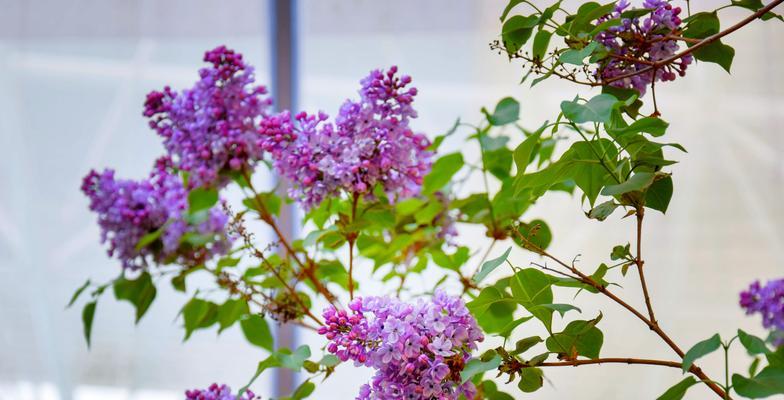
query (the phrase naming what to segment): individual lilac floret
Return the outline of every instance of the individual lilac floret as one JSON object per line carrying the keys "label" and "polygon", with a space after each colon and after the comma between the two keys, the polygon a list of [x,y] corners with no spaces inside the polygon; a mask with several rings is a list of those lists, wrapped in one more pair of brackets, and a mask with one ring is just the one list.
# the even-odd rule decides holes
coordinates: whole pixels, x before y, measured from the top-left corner
{"label": "individual lilac floret", "polygon": [[[681,8],[672,6],[668,0],[643,0],[643,8],[651,10],[644,18],[622,18],[622,25],[614,26],[596,35],[596,40],[607,48],[611,55],[598,68],[596,72],[597,77],[604,80],[635,72],[648,67],[646,63],[632,61],[636,59],[652,62],[660,61],[677,53],[679,49],[678,41],[667,39],[669,35],[678,35],[682,22],[680,18]],[[692,63],[693,57],[689,54],[670,64],[655,71],[655,81],[673,81],[678,76],[684,76],[688,65]],[[625,88],[634,88],[643,95],[654,80],[654,75],[652,71],[613,81],[610,85]],[[620,0],[612,13],[599,19],[599,23],[618,18],[630,5],[629,0]]]}
{"label": "individual lilac floret", "polygon": [[[82,190],[90,199],[90,209],[98,214],[102,242],[109,242],[109,255],[120,259],[125,268],[137,268],[146,266],[150,258],[158,264],[176,260],[186,262],[201,261],[226,252],[231,242],[224,234],[229,217],[218,207],[211,208],[202,222],[193,225],[185,221],[188,194],[180,177],[172,172],[170,162],[166,159],[160,159],[149,178],[137,181],[116,179],[114,170],[107,169],[100,173],[93,170],[83,179]],[[213,239],[203,246],[192,246],[180,244],[186,234],[202,235]],[[145,246],[137,246],[144,235],[161,230],[159,238]]]}
{"label": "individual lilac floret", "polygon": [[356,298],[349,305],[349,311],[327,308],[324,313],[325,325],[318,331],[330,341],[326,349],[343,361],[352,360],[358,365],[367,366],[378,370],[370,382],[362,386],[357,399],[366,400],[405,399],[458,399],[461,395],[473,400],[476,390],[472,383],[461,384],[460,374],[471,353],[484,338],[474,319],[460,299],[438,291],[430,301],[420,300],[414,303],[406,303],[395,298],[381,297]]}
{"label": "individual lilac floret", "polygon": [[232,394],[230,387],[224,384],[220,385],[214,383],[205,389],[199,389],[187,390],[185,393],[185,400],[246,400],[261,399],[252,392],[247,390],[240,396]]}
{"label": "individual lilac floret", "polygon": [[255,85],[254,69],[244,62],[241,54],[221,46],[205,53],[204,60],[213,65],[199,70],[200,78],[193,88],[178,93],[166,86],[163,91],[153,91],[147,95],[143,115],[150,118],[149,125],[163,138],[165,147],[174,160],[176,167],[190,173],[189,182],[193,187],[221,185],[228,182],[227,172],[248,171],[262,158],[262,139],[257,130],[272,102],[266,95],[267,91],[264,86]]}
{"label": "individual lilac floret", "polygon": [[740,306],[746,310],[747,314],[751,314],[758,313],[762,315],[764,327],[773,331],[776,335],[776,345],[784,345],[784,279],[769,281],[765,286],[761,286],[759,281],[752,283],[747,291],[740,292]]}
{"label": "individual lilac floret", "polygon": [[370,194],[378,183],[391,200],[418,194],[424,177],[430,170],[432,153],[427,150],[431,142],[422,134],[414,133],[409,126],[409,121],[417,116],[412,104],[417,89],[408,87],[412,80],[408,75],[398,76],[394,66],[387,71],[375,70],[362,80],[359,101],[346,100],[334,122],[328,122],[327,114],[309,115],[303,112],[295,116],[296,128],[293,132],[281,122],[265,129],[267,149],[272,153],[276,169],[293,183],[289,193],[307,208],[318,205],[324,198],[345,192],[353,195]]}

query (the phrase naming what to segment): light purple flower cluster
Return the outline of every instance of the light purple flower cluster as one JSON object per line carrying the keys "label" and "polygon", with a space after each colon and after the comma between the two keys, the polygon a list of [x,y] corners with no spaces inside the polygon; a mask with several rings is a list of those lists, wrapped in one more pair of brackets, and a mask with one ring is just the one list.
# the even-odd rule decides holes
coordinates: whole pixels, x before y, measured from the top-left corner
{"label": "light purple flower cluster", "polygon": [[353,360],[358,365],[364,365],[378,370],[371,382],[361,387],[358,400],[417,399],[458,399],[460,395],[472,400],[477,392],[471,381],[461,385],[460,374],[471,353],[484,338],[474,319],[460,299],[437,291],[431,301],[420,300],[414,303],[407,303],[391,297],[372,297],[355,299],[349,304],[350,311],[328,308],[324,313],[325,325],[318,331],[330,341],[326,349],[344,361]]}
{"label": "light purple flower cluster", "polygon": [[[229,217],[218,207],[211,208],[203,222],[193,225],[184,220],[188,204],[186,190],[180,177],[172,172],[170,160],[164,158],[159,160],[149,178],[137,181],[116,179],[114,170],[107,169],[100,173],[93,170],[84,178],[81,189],[90,198],[90,209],[98,214],[98,222],[101,229],[102,242],[109,242],[109,255],[118,257],[125,268],[138,268],[147,265],[149,257],[158,264],[176,260],[185,262],[203,260],[217,254],[225,253],[231,243],[224,233]],[[211,239],[207,245],[196,248],[181,245],[181,239],[187,234],[205,235]],[[148,245],[139,247],[139,242],[145,235],[161,230],[160,237]]]}
{"label": "light purple flower cluster", "polygon": [[[643,8],[652,10],[644,19],[636,18],[623,18],[621,25],[612,27],[596,35],[596,40],[607,48],[611,54],[598,68],[596,75],[603,80],[635,72],[649,66],[633,60],[659,61],[674,55],[679,49],[678,42],[667,38],[679,30],[682,22],[679,16],[681,11],[681,7],[673,7],[668,0],[643,0]],[[692,55],[688,54],[676,61],[655,71],[655,81],[673,81],[678,75],[684,76],[688,65],[693,61]],[[654,72],[646,72],[611,82],[612,86],[637,89],[643,95],[648,85],[654,82]],[[613,13],[599,19],[599,23],[612,19],[620,18],[622,13],[630,6],[629,0],[619,0]]]}
{"label": "light purple flower cluster", "polygon": [[778,333],[777,345],[784,345],[784,279],[780,279],[770,281],[763,287],[758,280],[751,284],[747,291],[740,292],[740,306],[745,309],[748,314],[758,313],[762,315],[764,327]]}
{"label": "light purple flower cluster", "polygon": [[375,70],[361,81],[360,101],[346,100],[332,124],[325,113],[310,115],[303,112],[295,116],[296,127],[291,131],[284,121],[272,121],[262,129],[267,138],[265,150],[271,152],[277,170],[293,182],[290,194],[308,208],[318,205],[325,197],[340,195],[341,190],[351,194],[370,194],[378,183],[392,200],[418,194],[424,177],[430,170],[432,154],[427,149],[431,142],[422,134],[414,133],[409,126],[410,119],[418,116],[412,105],[417,89],[408,87],[412,79],[408,75],[398,76],[394,66],[387,71]]}
{"label": "light purple flower cluster", "polygon": [[187,390],[185,393],[185,400],[252,400],[257,398],[254,393],[248,390],[239,396],[232,394],[230,387],[224,384],[220,385],[214,383],[205,389],[201,389]]}
{"label": "light purple flower cluster", "polygon": [[260,122],[265,118],[272,100],[265,96],[267,88],[255,84],[253,67],[244,63],[240,54],[221,46],[205,53],[204,60],[213,66],[199,70],[201,79],[191,88],[178,93],[167,86],[163,91],[154,91],[148,94],[144,107],[144,116],[150,118],[149,124],[164,140],[164,146],[173,159],[177,168],[190,173],[189,183],[192,187],[221,185],[227,183],[226,172],[249,170],[263,157],[262,145],[263,137],[257,132]]}

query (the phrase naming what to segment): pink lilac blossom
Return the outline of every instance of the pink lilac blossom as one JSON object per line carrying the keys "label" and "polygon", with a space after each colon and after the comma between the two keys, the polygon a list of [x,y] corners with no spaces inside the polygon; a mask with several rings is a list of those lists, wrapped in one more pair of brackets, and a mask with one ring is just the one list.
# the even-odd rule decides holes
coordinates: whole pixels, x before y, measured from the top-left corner
{"label": "pink lilac blossom", "polygon": [[[101,241],[109,243],[108,255],[117,257],[125,268],[138,268],[146,266],[149,258],[158,263],[179,260],[184,262],[202,260],[227,251],[231,241],[224,233],[229,218],[218,206],[210,209],[204,220],[194,225],[185,220],[188,202],[187,193],[180,177],[173,172],[170,160],[163,158],[158,161],[153,171],[147,179],[137,180],[116,179],[114,170],[109,169],[99,172],[92,170],[83,180],[81,189],[90,201],[90,209],[96,213],[101,231]],[[207,245],[196,248],[181,245],[181,239],[188,233],[208,236],[214,238]],[[162,229],[159,239],[146,246],[136,247],[143,236]]]}
{"label": "pink lilac blossom", "polygon": [[214,383],[205,389],[199,389],[187,390],[185,393],[185,400],[252,400],[257,398],[254,393],[248,390],[241,395],[233,395],[230,388],[226,384],[220,385]]}
{"label": "pink lilac blossom", "polygon": [[417,400],[432,399],[457,400],[461,395],[468,399],[474,399],[476,390],[471,381],[461,385],[460,374],[471,353],[484,338],[475,321],[461,300],[438,291],[430,301],[420,300],[412,304],[388,297],[355,298],[349,305],[349,310],[338,310],[332,307],[324,311],[325,325],[318,331],[330,341],[326,349],[343,361],[352,360],[357,364],[373,368],[377,371],[370,383],[362,385],[357,400],[373,400],[406,399]]}
{"label": "pink lilac blossom", "polygon": [[748,290],[741,292],[740,297],[740,306],[745,309],[747,314],[751,314],[758,313],[762,315],[764,327],[773,331],[776,337],[776,345],[784,345],[784,279],[779,279],[770,281],[764,286],[758,281],[751,284]]}
{"label": "pink lilac blossom", "polygon": [[419,193],[423,178],[430,170],[432,154],[428,149],[430,142],[423,134],[413,132],[408,123],[418,115],[412,105],[417,89],[409,86],[412,80],[408,75],[398,76],[394,66],[387,71],[375,70],[362,80],[359,101],[347,100],[342,106],[334,122],[328,122],[328,116],[321,112],[315,115],[300,113],[294,116],[296,127],[288,126],[284,120],[272,122],[262,128],[261,133],[266,137],[264,149],[271,153],[277,170],[292,182],[289,194],[307,208],[314,207],[327,197],[343,193],[370,195],[378,183],[391,200],[415,195]]}
{"label": "pink lilac blossom", "polygon": [[[677,53],[679,46],[677,41],[666,39],[668,35],[676,33],[680,28],[682,22],[680,18],[681,8],[672,6],[668,0],[643,0],[643,8],[651,10],[645,18],[623,18],[621,25],[612,27],[596,35],[596,40],[608,49],[611,56],[598,67],[596,74],[598,78],[605,80],[638,71],[649,66],[645,63],[632,61],[634,59],[652,62],[660,61]],[[655,81],[673,81],[678,76],[684,76],[688,65],[693,61],[692,55],[688,54],[676,61],[655,71]],[[635,89],[644,95],[648,86],[654,82],[654,73],[650,71],[611,82],[612,86]],[[629,0],[622,0],[617,3],[614,12],[598,20],[599,23],[618,18],[630,5]]]}
{"label": "pink lilac blossom", "polygon": [[212,65],[199,71],[200,79],[193,88],[177,93],[167,86],[161,91],[150,92],[146,98],[143,115],[150,119],[149,124],[164,140],[163,144],[174,161],[177,168],[189,172],[189,183],[191,187],[210,186],[220,186],[228,182],[227,174],[233,171],[250,171],[263,156],[262,138],[257,132],[259,125],[267,116],[272,100],[264,95],[268,92],[264,86],[255,85],[254,69],[243,61],[242,55],[222,46],[205,53],[204,60]]}

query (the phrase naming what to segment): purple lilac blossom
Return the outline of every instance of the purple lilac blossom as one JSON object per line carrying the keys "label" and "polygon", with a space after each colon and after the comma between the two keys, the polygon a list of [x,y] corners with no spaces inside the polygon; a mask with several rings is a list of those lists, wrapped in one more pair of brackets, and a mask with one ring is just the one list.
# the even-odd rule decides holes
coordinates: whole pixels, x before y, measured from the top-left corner
{"label": "purple lilac blossom", "polygon": [[484,338],[475,321],[461,300],[438,291],[430,301],[420,300],[414,303],[409,303],[390,297],[378,297],[356,298],[349,305],[349,310],[338,310],[333,307],[326,309],[323,315],[327,324],[318,331],[330,341],[326,349],[343,361],[352,360],[358,365],[368,366],[377,370],[370,383],[361,386],[357,400],[420,399],[458,399],[461,394],[468,399],[474,399],[476,390],[471,381],[461,385],[460,374],[471,353]]}
{"label": "purple lilac blossom", "polygon": [[296,129],[285,125],[285,121],[264,126],[262,134],[267,137],[265,150],[271,152],[277,170],[291,181],[290,196],[298,200],[306,208],[314,207],[327,197],[340,195],[342,191],[352,194],[369,195],[378,183],[391,200],[413,196],[419,193],[423,178],[430,171],[432,152],[426,150],[431,142],[422,134],[413,132],[408,123],[418,115],[411,105],[418,90],[409,86],[411,79],[408,75],[398,76],[394,66],[387,71],[375,70],[362,80],[359,101],[346,100],[333,123],[328,121],[328,116],[321,112],[315,115],[300,113],[295,116]]}
{"label": "purple lilac blossom", "polygon": [[233,395],[230,388],[226,384],[220,385],[214,383],[205,389],[199,389],[187,390],[185,393],[185,400],[252,400],[256,397],[254,393],[248,390],[241,395]]}
{"label": "purple lilac blossom", "polygon": [[[187,208],[187,192],[180,177],[173,172],[170,160],[163,158],[157,161],[153,171],[147,179],[137,180],[116,179],[114,170],[107,169],[100,173],[93,170],[84,178],[81,189],[90,200],[90,209],[96,213],[101,231],[101,241],[109,243],[108,254],[121,260],[123,267],[133,269],[147,266],[149,257],[158,264],[178,259],[184,262],[202,260],[227,251],[231,240],[224,235],[228,217],[218,206],[210,209],[204,221],[192,226],[184,219]],[[211,236],[217,238],[205,246],[193,247],[181,245],[181,239],[188,233]],[[149,245],[137,248],[139,242],[145,235],[161,230],[160,238]]]}
{"label": "purple lilac blossom", "polygon": [[150,92],[146,98],[143,115],[150,119],[149,124],[163,139],[164,146],[174,161],[177,168],[189,172],[189,183],[192,187],[209,186],[220,186],[228,182],[227,173],[234,171],[250,171],[263,156],[262,139],[257,130],[273,101],[264,95],[268,92],[264,86],[255,85],[254,69],[243,61],[242,55],[222,46],[205,53],[204,60],[213,65],[199,70],[200,78],[193,87],[177,93],[167,86],[161,91]]}
{"label": "purple lilac blossom", "polygon": [[758,281],[751,284],[748,290],[741,292],[740,297],[740,306],[745,309],[747,314],[751,314],[758,313],[762,315],[764,327],[776,333],[776,345],[784,345],[784,279],[780,279],[770,281],[764,286]]}
{"label": "purple lilac blossom", "polygon": [[[645,18],[623,18],[621,25],[612,27],[596,35],[596,40],[605,46],[615,58],[610,57],[596,71],[597,77],[604,80],[641,70],[649,66],[645,63],[635,62],[623,58],[640,59],[653,62],[665,59],[677,53],[679,46],[677,41],[664,39],[669,35],[678,31],[682,22],[680,18],[681,8],[672,6],[668,0],[643,0],[643,8],[652,10]],[[656,70],[655,81],[673,81],[678,75],[684,76],[688,65],[693,61],[693,55],[689,54],[668,65]],[[644,94],[648,86],[653,83],[653,71],[613,81],[610,85],[623,88],[632,88]],[[620,0],[612,13],[599,19],[599,23],[618,18],[630,5],[629,0]]]}

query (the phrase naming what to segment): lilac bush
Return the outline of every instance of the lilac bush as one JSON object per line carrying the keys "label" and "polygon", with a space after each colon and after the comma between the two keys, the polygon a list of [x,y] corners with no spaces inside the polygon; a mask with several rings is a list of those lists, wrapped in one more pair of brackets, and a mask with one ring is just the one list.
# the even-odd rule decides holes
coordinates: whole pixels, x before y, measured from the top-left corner
{"label": "lilac bush", "polygon": [[267,116],[272,100],[265,96],[268,90],[263,86],[255,84],[254,69],[244,62],[241,54],[220,46],[206,53],[203,60],[213,65],[199,71],[200,80],[192,88],[177,92],[168,87],[148,94],[144,106],[144,116],[150,119],[149,125],[164,139],[163,143],[178,169],[189,172],[189,184],[193,186],[206,186],[223,185],[228,182],[227,173],[251,170],[263,156],[263,136],[258,133],[259,125]]}
{"label": "lilac bush", "polygon": [[[98,223],[101,229],[101,241],[109,243],[108,255],[117,257],[124,267],[133,269],[146,267],[151,261],[158,263],[176,262],[191,264],[202,262],[216,255],[226,253],[232,241],[226,233],[228,217],[219,207],[211,207],[203,221],[194,224],[185,219],[188,206],[187,199],[188,192],[183,185],[181,178],[172,172],[170,160],[160,159],[148,178],[139,181],[116,179],[114,170],[107,169],[100,173],[93,169],[83,180],[82,191],[90,200],[90,209],[98,215]],[[187,234],[197,234],[207,239],[203,246],[183,246],[182,239]],[[144,237],[155,237],[148,244],[139,245]]]}
{"label": "lilac bush", "polygon": [[426,149],[431,144],[424,134],[414,132],[409,125],[411,119],[416,118],[417,114],[412,105],[417,89],[409,86],[413,80],[407,75],[397,76],[397,67],[393,66],[387,71],[375,70],[362,80],[359,101],[346,100],[334,121],[329,123],[327,115],[321,112],[315,115],[300,113],[295,116],[297,127],[293,133],[274,133],[290,140],[286,143],[276,142],[270,146],[277,171],[293,183],[288,195],[298,200],[307,208],[319,205],[325,198],[343,193],[361,195],[371,194],[377,182],[390,199],[410,197],[419,193],[423,178],[430,169],[432,153]]}
{"label": "lilac bush", "polygon": [[205,389],[196,389],[185,391],[185,400],[253,400],[257,398],[252,391],[247,391],[241,395],[235,395],[232,393],[231,388],[224,384],[220,385],[214,383]]}
{"label": "lilac bush", "polygon": [[318,333],[325,336],[329,341],[327,348],[330,353],[336,354],[341,361],[353,360],[356,365],[363,365],[378,370],[371,382],[361,387],[358,399],[421,398],[456,399],[461,395],[472,399],[477,391],[471,382],[462,382],[460,372],[477,346],[484,338],[475,321],[461,299],[447,295],[443,292],[437,292],[430,301],[420,300],[415,303],[408,303],[389,297],[356,298],[349,304],[349,312],[331,307],[324,312],[325,325],[319,328]]}
{"label": "lilac bush", "polygon": [[741,292],[740,297],[740,305],[749,315],[758,313],[762,316],[763,326],[773,332],[778,345],[784,344],[784,279],[770,280],[766,285],[762,286],[759,281],[753,282],[746,291]]}
{"label": "lilac bush", "polygon": [[[153,304],[159,284],[166,282],[189,297],[178,315],[187,339],[198,331],[216,328],[218,333],[237,325],[250,344],[265,351],[247,385],[235,393],[225,384],[185,392],[185,400],[249,400],[257,397],[248,389],[270,368],[285,368],[301,372],[304,379],[288,399],[303,399],[316,392],[316,380],[329,379],[339,366],[374,369],[374,377],[358,386],[356,399],[469,400],[516,398],[498,388],[501,379],[527,394],[543,388],[546,368],[617,364],[675,368],[686,375],[657,399],[681,399],[693,385],[720,399],[767,397],[784,392],[784,280],[753,284],[741,294],[740,306],[749,314],[761,314],[767,339],[737,329],[729,339],[718,334],[684,349],[657,318],[653,290],[646,284],[643,222],[649,212],[667,213],[677,177],[673,155],[686,150],[665,137],[668,127],[656,100],[656,84],[682,76],[694,60],[717,64],[729,71],[735,52],[720,39],[754,20],[784,19],[770,11],[782,2],[735,1],[712,12],[694,12],[663,0],[645,0],[638,9],[625,0],[603,4],[585,1],[572,11],[557,1],[542,9],[530,1],[512,1],[502,13],[501,38],[490,45],[526,67],[522,82],[534,75],[534,85],[553,77],[602,90],[590,97],[575,96],[560,103],[560,111],[534,131],[520,117],[521,102],[507,96],[491,110],[483,107],[480,122],[456,122],[448,132],[430,138],[415,130],[414,81],[394,68],[373,70],[360,81],[359,99],[345,101],[335,116],[292,110],[270,113],[271,100],[239,53],[222,46],[206,52],[197,83],[190,89],[153,91],[147,96],[143,113],[153,131],[163,139],[164,153],[146,179],[117,179],[113,170],[90,171],[81,185],[110,254],[122,264],[120,277],[99,285],[89,280],[72,297],[71,304],[89,292],[82,316],[88,346],[98,300],[110,286],[116,299],[133,304],[138,322]],[[561,257],[549,249],[554,233],[543,219],[533,219],[528,210],[554,192],[574,194],[582,200],[580,212],[595,222],[630,224],[633,238],[604,251],[605,262],[589,267],[574,255]],[[599,296],[628,313],[673,353],[662,359],[639,358],[636,354],[605,355],[626,331],[605,334],[600,328],[604,313],[589,317],[574,303],[586,296]],[[292,349],[276,346],[270,324],[290,323],[313,332],[320,341],[315,358],[309,345]],[[281,210],[291,203],[306,211],[300,238],[287,237]],[[754,360],[746,372],[730,374],[729,348],[739,343]],[[721,348],[725,355],[724,381],[712,377],[697,364]],[[717,11],[730,7],[748,8],[750,16],[722,31]],[[257,187],[259,174],[271,172],[284,178],[287,193],[277,186]],[[444,152],[442,143],[461,138],[478,152]],[[275,238],[260,243],[249,221],[260,222]],[[643,296],[635,302],[622,288],[638,283]],[[364,268],[373,281],[354,282],[356,268]],[[513,248],[528,257],[523,265],[510,260]]]}

